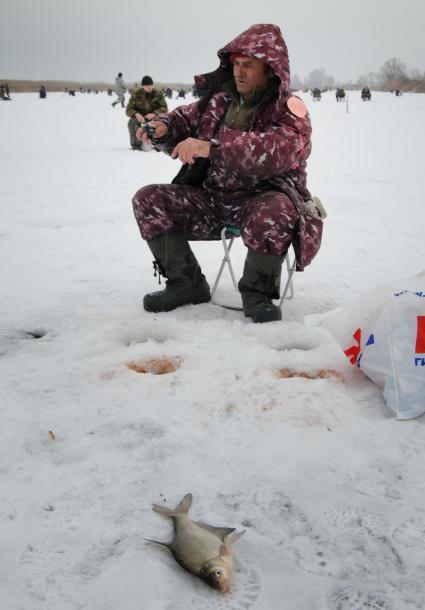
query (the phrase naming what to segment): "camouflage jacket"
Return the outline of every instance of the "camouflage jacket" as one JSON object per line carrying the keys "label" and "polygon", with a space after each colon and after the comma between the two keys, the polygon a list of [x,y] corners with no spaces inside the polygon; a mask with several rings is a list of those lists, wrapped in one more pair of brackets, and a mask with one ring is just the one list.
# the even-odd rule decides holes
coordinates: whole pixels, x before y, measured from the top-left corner
{"label": "camouflage jacket", "polygon": [[[180,184],[192,184],[223,192],[233,192],[273,190],[283,192],[291,199],[297,209],[299,216],[294,246],[297,260],[297,269],[301,270],[310,263],[320,247],[322,231],[322,219],[311,214],[306,203],[311,197],[306,184],[306,162],[311,150],[311,126],[307,108],[289,92],[290,75],[287,49],[279,28],[273,25],[262,24],[253,26],[218,51],[220,66],[216,71],[196,78],[197,84],[208,84],[210,92],[198,102],[178,107],[173,111],[157,118],[168,126],[168,134],[159,142],[163,152],[170,153],[176,144],[188,137],[192,137],[213,142],[208,160],[198,159],[194,165],[184,165],[174,181]],[[277,76],[280,82],[274,91],[268,91],[255,111],[246,130],[230,128],[223,122],[232,99],[223,89],[223,84],[234,77],[228,54],[236,52],[254,57],[268,64]],[[300,102],[297,107],[287,101],[291,99]]]}
{"label": "camouflage jacket", "polygon": [[127,116],[131,117],[138,113],[144,115],[151,113],[159,114],[167,111],[167,104],[163,95],[161,92],[154,89],[150,93],[145,91],[142,86],[132,94],[126,108],[126,112]]}

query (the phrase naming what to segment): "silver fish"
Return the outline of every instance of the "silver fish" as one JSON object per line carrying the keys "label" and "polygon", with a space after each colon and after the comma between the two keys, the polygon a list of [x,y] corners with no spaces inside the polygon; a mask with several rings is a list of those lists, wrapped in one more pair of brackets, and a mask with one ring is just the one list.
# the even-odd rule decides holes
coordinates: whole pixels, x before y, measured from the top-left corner
{"label": "silver fish", "polygon": [[174,539],[169,543],[152,541],[167,547],[181,566],[194,575],[199,577],[212,587],[224,593],[230,592],[233,569],[233,557],[231,545],[239,539],[246,531],[235,533],[235,528],[217,527],[193,521],[189,518],[188,513],[192,503],[192,494],[187,494],[174,510],[158,505],[153,505],[153,510],[173,519],[174,527]]}

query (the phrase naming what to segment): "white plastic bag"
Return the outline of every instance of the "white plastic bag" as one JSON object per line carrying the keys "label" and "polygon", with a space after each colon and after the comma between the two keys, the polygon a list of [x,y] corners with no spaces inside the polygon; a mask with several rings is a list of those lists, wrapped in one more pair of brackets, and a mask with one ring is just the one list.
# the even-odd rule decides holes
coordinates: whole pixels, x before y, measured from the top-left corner
{"label": "white plastic bag", "polygon": [[376,287],[363,295],[350,307],[329,316],[321,322],[328,329],[340,345],[352,364],[358,367],[383,390],[383,396],[392,413],[399,419],[409,419],[425,413],[425,275],[392,284],[388,283]]}

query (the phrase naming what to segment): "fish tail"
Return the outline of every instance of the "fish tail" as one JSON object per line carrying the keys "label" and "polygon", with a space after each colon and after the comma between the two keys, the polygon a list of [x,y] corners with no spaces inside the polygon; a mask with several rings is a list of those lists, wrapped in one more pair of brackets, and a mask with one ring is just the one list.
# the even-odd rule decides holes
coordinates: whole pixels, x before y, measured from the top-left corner
{"label": "fish tail", "polygon": [[171,517],[175,517],[177,513],[175,511],[164,506],[153,504],[152,507],[155,512],[162,514],[171,518]]}
{"label": "fish tail", "polygon": [[172,518],[182,514],[186,514],[189,510],[192,503],[192,494],[188,493],[184,497],[174,510],[163,506],[154,504],[153,509],[154,511],[169,517]]}

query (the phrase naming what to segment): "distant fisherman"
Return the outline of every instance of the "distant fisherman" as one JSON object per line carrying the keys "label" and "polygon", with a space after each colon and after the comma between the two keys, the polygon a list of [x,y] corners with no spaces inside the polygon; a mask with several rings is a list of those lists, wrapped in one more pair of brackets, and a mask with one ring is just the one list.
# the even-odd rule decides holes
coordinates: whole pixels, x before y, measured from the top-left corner
{"label": "distant fisherman", "polygon": [[120,71],[115,79],[115,92],[117,96],[117,99],[111,104],[114,108],[116,104],[120,103],[123,108],[125,105],[125,97],[126,87],[125,83],[123,79],[123,75]]}
{"label": "distant fisherman", "polygon": [[128,126],[130,137],[130,142],[132,150],[151,150],[152,146],[148,143],[143,143],[136,138],[136,132],[143,123],[152,119],[160,113],[167,111],[167,104],[163,94],[153,88],[153,79],[147,75],[142,78],[141,84],[142,86],[133,93],[127,105],[126,113],[129,118]]}

